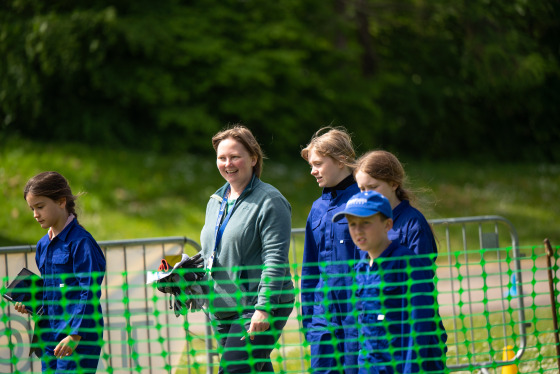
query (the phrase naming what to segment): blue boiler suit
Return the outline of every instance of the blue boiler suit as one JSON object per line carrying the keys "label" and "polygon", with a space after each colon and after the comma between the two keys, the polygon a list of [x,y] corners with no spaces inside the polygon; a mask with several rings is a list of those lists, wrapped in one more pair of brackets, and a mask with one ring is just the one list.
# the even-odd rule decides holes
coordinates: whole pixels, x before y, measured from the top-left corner
{"label": "blue boiler suit", "polygon": [[414,255],[411,250],[393,241],[384,252],[369,265],[369,260],[364,260],[356,266],[357,275],[356,308],[360,330],[361,347],[359,357],[360,373],[376,374],[432,372],[443,373],[447,336],[440,317],[434,290],[432,263],[428,260]]}
{"label": "blue boiler suit", "polygon": [[353,266],[360,258],[360,252],[351,239],[348,229],[348,223],[345,218],[335,223],[332,222],[333,216],[345,208],[346,202],[360,190],[351,175],[335,187],[324,189],[321,197],[313,203],[306,225],[301,287],[303,325],[307,340],[310,344],[311,354],[311,364],[314,373],[357,373],[358,334],[354,322],[347,319],[348,314],[354,309],[351,301],[353,280]]}
{"label": "blue boiler suit", "polygon": [[[103,330],[104,325],[100,301],[101,295],[101,286],[106,268],[106,263],[104,255],[94,238],[74,219],[51,241],[47,233],[37,244],[36,261],[39,271],[44,279],[43,294],[43,302],[44,314],[41,318],[36,329],[44,352],[42,366],[43,371],[50,370],[55,373],[66,372],[78,372],[93,373],[97,368],[101,351]],[[54,349],[58,343],[68,335],[80,335],[81,339],[73,354],[66,358],[58,359],[54,356]]]}
{"label": "blue boiler suit", "polygon": [[[409,200],[402,200],[400,204],[393,209],[393,227],[388,233],[389,239],[402,245],[410,249],[417,254],[424,255],[437,254],[437,248],[433,233],[429,224],[422,213],[410,205]],[[433,263],[436,259],[435,255],[434,257],[429,257]]]}

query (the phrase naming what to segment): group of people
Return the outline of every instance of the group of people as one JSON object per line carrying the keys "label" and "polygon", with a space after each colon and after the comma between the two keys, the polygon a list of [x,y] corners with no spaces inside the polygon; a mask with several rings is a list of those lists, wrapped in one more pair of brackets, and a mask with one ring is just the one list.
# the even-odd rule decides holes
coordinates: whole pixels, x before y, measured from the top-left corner
{"label": "group of people", "polygon": [[[350,136],[343,128],[326,128],[318,131],[301,153],[323,193],[313,204],[306,223],[304,252],[301,276],[301,309],[303,329],[310,348],[312,371],[318,373],[388,373],[443,372],[446,335],[439,315],[433,279],[437,248],[430,225],[419,211],[410,205],[411,194],[404,188],[405,173],[399,160],[388,151],[371,151],[357,160]],[[264,155],[259,143],[247,127],[235,125],[217,133],[212,139],[218,170],[226,183],[209,198],[200,239],[206,272],[204,280],[209,286],[207,309],[221,350],[220,373],[274,372],[270,356],[294,307],[296,296],[289,264],[289,250],[291,238],[291,205],[277,189],[261,180]],[[41,274],[54,291],[45,294],[46,313],[43,319],[45,350],[42,370],[95,372],[101,349],[103,320],[99,300],[105,265],[103,254],[90,234],[79,225],[74,208],[75,197],[63,175],[47,171],[32,178],[25,187],[24,196],[36,219],[49,232],[38,242],[36,260]],[[27,313],[23,305],[16,304],[16,311]],[[73,287],[65,291],[62,284]]]}

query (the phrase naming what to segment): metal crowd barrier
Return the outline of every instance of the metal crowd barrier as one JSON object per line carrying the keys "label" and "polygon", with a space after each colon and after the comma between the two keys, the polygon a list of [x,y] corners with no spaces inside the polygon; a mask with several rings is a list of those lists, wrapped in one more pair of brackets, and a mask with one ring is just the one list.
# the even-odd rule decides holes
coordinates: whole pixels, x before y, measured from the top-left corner
{"label": "metal crowd barrier", "polygon": [[[439,253],[437,264],[438,299],[445,326],[450,338],[448,342],[447,366],[450,371],[478,370],[487,374],[487,368],[506,365],[522,357],[526,344],[521,261],[517,233],[512,223],[499,215],[431,220],[438,243]],[[199,244],[186,237],[161,238],[99,242],[107,257],[107,274],[104,281],[102,295],[105,323],[104,345],[99,369],[114,372],[154,372],[213,372],[217,355],[215,340],[206,316],[202,312],[190,313],[184,318],[176,318],[161,293],[155,296],[153,287],[146,286],[145,275],[147,270],[156,270],[162,258],[170,258],[185,253],[192,255],[200,250]],[[32,327],[29,319],[17,314],[9,304],[3,310],[8,320],[0,329],[10,329],[10,334],[0,330],[0,336],[8,336],[14,348],[9,350],[0,345],[0,372],[31,371],[41,370],[39,359],[27,359],[27,351]],[[34,259],[35,246],[0,247],[0,277],[13,278],[23,266],[37,272]],[[307,372],[306,349],[301,327],[300,303],[298,299],[285,331],[297,334],[296,343],[286,344],[282,333],[279,356],[298,356],[301,372]],[[303,248],[295,243],[303,238],[304,229],[292,229],[292,273],[298,291],[301,252]],[[473,329],[487,329],[490,343],[487,352],[475,352]],[[500,359],[503,347],[508,346],[518,347],[514,358],[506,361]],[[508,247],[500,248],[500,240],[506,229]],[[485,316],[485,324],[477,327],[475,315]],[[193,348],[197,340],[204,340],[204,349]],[[497,327],[503,329],[498,339],[492,338]],[[511,310],[517,311],[518,317],[513,320]],[[204,351],[203,359],[195,353]],[[498,324],[494,320],[498,317],[502,319]],[[282,364],[286,372],[286,359]]]}
{"label": "metal crowd barrier", "polygon": [[[177,318],[168,308],[168,296],[160,293],[156,296],[154,287],[146,286],[146,271],[156,271],[162,258],[179,257],[184,252],[192,255],[200,251],[200,245],[193,240],[185,237],[167,237],[133,240],[102,241],[98,242],[106,257],[107,271],[102,287],[102,304],[104,316],[104,344],[98,371],[110,370],[114,373],[123,372],[137,372],[140,366],[142,373],[170,373],[190,349],[189,340],[184,338],[191,326],[197,327],[204,326],[203,333],[207,338],[212,335],[207,330],[210,326],[205,320],[190,326],[186,318]],[[27,372],[40,372],[41,368],[40,360],[34,357],[28,358],[28,349],[33,329],[31,319],[16,312],[11,305],[6,305],[2,310],[6,323],[0,325],[0,336],[7,337],[14,348],[10,349],[0,345],[0,373]],[[34,257],[35,245],[0,247],[0,278],[13,279],[23,266],[38,273]]]}
{"label": "metal crowd barrier", "polygon": [[[436,235],[440,242],[438,246],[439,255],[437,266],[439,311],[444,315],[444,322],[449,337],[447,359],[447,368],[451,371],[463,371],[471,372],[477,369],[486,374],[489,369],[511,364],[522,357],[526,347],[526,328],[531,324],[526,324],[522,276],[522,255],[519,250],[519,239],[515,228],[510,221],[500,216],[476,216],[430,220]],[[476,351],[474,330],[484,331],[489,342],[487,351]],[[512,350],[516,349],[514,357],[503,361],[503,351],[508,348]],[[500,238],[506,242],[506,246],[500,245]],[[517,311],[517,319],[513,314]]]}

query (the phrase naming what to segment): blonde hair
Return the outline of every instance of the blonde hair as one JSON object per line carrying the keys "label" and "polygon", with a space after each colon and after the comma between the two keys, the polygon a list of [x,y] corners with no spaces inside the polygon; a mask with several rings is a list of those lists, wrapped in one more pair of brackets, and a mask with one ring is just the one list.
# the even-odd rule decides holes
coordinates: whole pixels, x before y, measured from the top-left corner
{"label": "blonde hair", "polygon": [[258,142],[250,130],[246,127],[239,124],[236,124],[219,132],[212,137],[212,145],[216,152],[221,141],[231,138],[241,143],[252,157],[256,157],[257,161],[253,168],[253,172],[259,179],[262,172],[264,154]]}
{"label": "blonde hair", "polygon": [[415,197],[413,193],[404,187],[404,186],[407,181],[407,177],[402,165],[396,156],[390,152],[382,150],[373,150],[363,155],[356,161],[354,173],[358,171],[363,171],[373,178],[384,181],[388,183],[394,183],[398,186],[395,192],[398,200],[415,200]]}
{"label": "blonde hair", "polygon": [[309,152],[313,149],[322,156],[328,156],[342,163],[351,169],[353,169],[356,155],[353,146],[350,135],[348,133],[343,127],[323,127],[316,132],[309,143],[301,152],[301,157],[308,162]]}

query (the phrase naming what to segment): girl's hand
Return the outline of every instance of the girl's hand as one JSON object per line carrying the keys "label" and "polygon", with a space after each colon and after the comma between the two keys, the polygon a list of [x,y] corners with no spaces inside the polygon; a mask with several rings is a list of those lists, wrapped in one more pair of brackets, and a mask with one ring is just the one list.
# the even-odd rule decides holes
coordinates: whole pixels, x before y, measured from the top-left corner
{"label": "girl's hand", "polygon": [[68,356],[72,354],[79,343],[81,336],[77,335],[70,335],[65,338],[61,340],[59,344],[55,347],[54,352],[55,357],[60,359],[64,357]]}
{"label": "girl's hand", "polygon": [[[254,338],[254,333],[263,332],[270,328],[270,324],[268,321],[269,317],[269,313],[259,310],[255,310],[255,311],[251,319],[251,323],[249,328],[247,331],[252,341]],[[244,337],[240,339],[244,341]]]}
{"label": "girl's hand", "polygon": [[28,310],[25,307],[21,302],[16,302],[14,306],[15,310],[22,314],[29,314]]}

